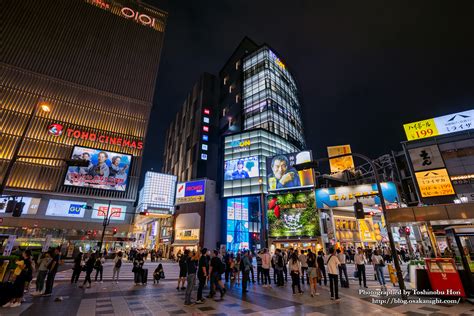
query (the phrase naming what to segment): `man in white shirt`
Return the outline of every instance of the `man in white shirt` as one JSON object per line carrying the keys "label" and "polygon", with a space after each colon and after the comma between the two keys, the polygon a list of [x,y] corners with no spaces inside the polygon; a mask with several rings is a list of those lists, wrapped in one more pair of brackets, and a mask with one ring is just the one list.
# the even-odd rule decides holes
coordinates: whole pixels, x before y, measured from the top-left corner
{"label": "man in white shirt", "polygon": [[328,258],[326,263],[329,277],[330,285],[331,300],[335,300],[338,301],[340,300],[338,294],[338,273],[340,262],[336,255],[336,252],[334,248],[330,248]]}
{"label": "man in white shirt", "polygon": [[361,288],[362,286],[362,280],[363,278],[364,288],[367,288],[366,280],[366,276],[365,265],[366,261],[363,249],[360,247],[357,248],[358,253],[355,255],[354,259],[357,271],[358,271],[359,284]]}
{"label": "man in white shirt", "polygon": [[[349,288],[349,283],[347,271],[346,260],[346,256],[344,252],[343,252],[339,249],[337,249],[337,257],[340,263],[339,268],[340,279],[341,283],[341,287],[344,287]],[[345,278],[343,278],[343,273],[344,275]]]}
{"label": "man in white shirt", "polygon": [[[259,256],[262,260],[262,264],[263,280],[263,287],[271,287],[270,271],[271,263],[272,259],[270,253],[269,253],[267,248],[265,248],[262,254],[259,254]],[[267,282],[268,280],[268,284],[267,286]]]}
{"label": "man in white shirt", "polygon": [[307,257],[304,250],[302,250],[300,255],[298,257],[299,262],[300,260],[301,266],[301,281],[303,285],[305,284],[304,279],[305,272],[306,272],[307,282],[309,285],[309,281],[308,270]]}

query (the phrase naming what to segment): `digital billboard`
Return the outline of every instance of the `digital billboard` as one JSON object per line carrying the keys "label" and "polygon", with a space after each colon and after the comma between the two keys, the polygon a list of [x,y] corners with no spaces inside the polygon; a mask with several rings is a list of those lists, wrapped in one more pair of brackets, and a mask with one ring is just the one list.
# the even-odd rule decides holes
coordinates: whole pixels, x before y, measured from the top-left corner
{"label": "digital billboard", "polygon": [[[331,173],[335,173],[343,171],[349,169],[355,169],[353,158],[352,156],[345,156],[343,157],[335,158],[329,160]],[[342,145],[338,146],[331,146],[327,147],[328,155],[329,158],[336,156],[347,154],[351,153],[351,149],[350,145]]]}
{"label": "digital billboard", "polygon": [[[114,204],[110,205],[110,209],[109,218],[112,220],[122,221],[125,219],[126,211],[127,207],[122,205],[112,205]],[[108,215],[107,214],[108,204],[95,203],[93,206],[92,214],[91,218],[94,219],[104,219],[104,217]]]}
{"label": "digital billboard", "polygon": [[422,198],[439,196],[454,195],[455,192],[446,168],[431,170],[427,171],[415,172],[415,174],[418,185]]}
{"label": "digital billboard", "polygon": [[83,218],[85,213],[85,208],[87,204],[86,201],[79,201],[57,200],[53,199],[49,201],[48,206],[46,212],[46,216],[53,216],[68,217]]}
{"label": "digital billboard", "polygon": [[315,200],[313,192],[302,192],[300,193],[289,193],[285,194],[269,195],[267,201],[267,214],[269,230],[269,236],[274,238],[279,237],[300,237],[304,236],[309,237],[320,236],[319,218],[315,206]]}
{"label": "digital billboard", "polygon": [[230,251],[236,252],[243,249],[249,249],[249,199],[247,196],[242,198],[233,198],[227,199],[227,224],[226,249]]}
{"label": "digital billboard", "polygon": [[268,191],[274,191],[299,188],[312,187],[314,186],[314,180],[313,171],[310,169],[298,171],[293,167],[293,165],[311,161],[312,159],[311,151],[302,151],[304,152],[285,154],[277,155],[271,158],[267,158],[266,164]]}
{"label": "digital billboard", "polygon": [[176,193],[176,204],[181,204],[197,202],[205,202],[205,180],[197,180],[199,181],[194,181],[183,183],[178,183]]}
{"label": "digital billboard", "polygon": [[224,168],[224,180],[236,180],[257,177],[259,176],[259,163],[258,156],[254,156],[250,157],[242,158],[230,160],[225,161]]}
{"label": "digital billboard", "polygon": [[71,159],[82,159],[90,161],[88,167],[78,167],[72,166],[67,169],[64,185],[84,187],[109,190],[122,191],[126,191],[128,183],[128,176],[130,171],[130,167],[132,159],[132,155],[118,153],[96,149],[75,146],[72,155]]}

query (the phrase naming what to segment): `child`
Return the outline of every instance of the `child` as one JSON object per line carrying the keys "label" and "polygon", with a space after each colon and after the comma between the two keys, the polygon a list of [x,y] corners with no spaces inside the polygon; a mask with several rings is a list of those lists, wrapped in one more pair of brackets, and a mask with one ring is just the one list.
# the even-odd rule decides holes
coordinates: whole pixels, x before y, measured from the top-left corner
{"label": "child", "polygon": [[161,278],[164,278],[164,273],[162,264],[160,263],[155,270],[153,276],[154,283],[158,284]]}

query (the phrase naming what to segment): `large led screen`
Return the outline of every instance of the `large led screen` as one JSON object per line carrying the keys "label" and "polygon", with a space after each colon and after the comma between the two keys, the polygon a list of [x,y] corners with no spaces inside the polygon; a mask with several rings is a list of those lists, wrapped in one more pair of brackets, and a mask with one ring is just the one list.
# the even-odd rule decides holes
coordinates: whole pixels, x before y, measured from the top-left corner
{"label": "large led screen", "polygon": [[75,146],[72,155],[72,159],[82,159],[90,161],[88,167],[69,167],[65,178],[64,185],[73,186],[86,187],[100,189],[120,191],[126,191],[128,184],[128,178],[132,157],[131,155],[118,153],[96,149]]}
{"label": "large led screen", "polygon": [[258,177],[259,175],[259,165],[258,156],[252,156],[254,157],[249,157],[230,160],[225,161],[224,168],[224,180],[237,180],[249,178]]}
{"label": "large led screen", "polygon": [[312,160],[310,151],[302,151],[304,152],[277,155],[267,159],[267,175],[268,191],[274,191],[291,189],[309,187],[314,187],[314,178],[312,169],[309,169],[298,171],[292,165],[308,162]]}
{"label": "large led screen", "polygon": [[236,252],[240,250],[249,248],[249,198],[245,197],[241,198],[231,198],[227,200],[227,232],[226,236],[227,246],[226,244],[227,250],[231,251]]}
{"label": "large led screen", "polygon": [[314,193],[310,192],[304,192],[300,193],[292,193],[273,195],[269,195],[267,202],[267,214],[270,237],[312,237],[320,235],[319,218],[315,206],[315,200]]}

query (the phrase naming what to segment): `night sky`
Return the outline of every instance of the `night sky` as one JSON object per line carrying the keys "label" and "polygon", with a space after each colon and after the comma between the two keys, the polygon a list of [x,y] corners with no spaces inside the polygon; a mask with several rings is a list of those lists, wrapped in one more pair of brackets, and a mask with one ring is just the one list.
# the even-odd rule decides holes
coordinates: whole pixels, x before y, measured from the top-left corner
{"label": "night sky", "polygon": [[375,158],[392,150],[401,150],[400,142],[405,140],[402,124],[474,108],[474,1],[235,1],[219,0],[212,1],[174,0],[170,1],[148,0],[147,2],[169,12],[169,16],[161,59],[154,104],[147,136],[143,170],[161,171],[166,128],[182,105],[187,94],[202,72],[217,73],[245,35],[259,44],[266,42],[280,55],[297,80],[304,116],[304,122],[307,145],[315,157],[327,156],[326,149],[328,145],[351,144],[352,150]]}

